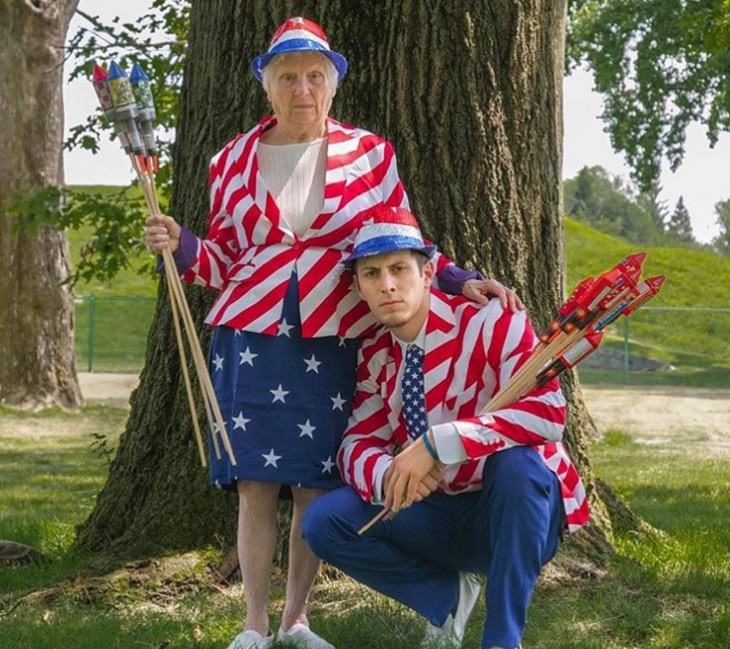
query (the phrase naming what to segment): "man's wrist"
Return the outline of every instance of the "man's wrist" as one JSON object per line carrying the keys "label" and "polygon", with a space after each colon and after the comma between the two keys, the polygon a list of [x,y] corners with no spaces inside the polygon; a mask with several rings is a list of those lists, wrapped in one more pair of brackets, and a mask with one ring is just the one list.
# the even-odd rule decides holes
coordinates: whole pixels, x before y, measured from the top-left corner
{"label": "man's wrist", "polygon": [[423,443],[427,451],[435,463],[439,461],[439,457],[437,452],[432,438],[431,437],[431,431],[429,428],[422,436]]}

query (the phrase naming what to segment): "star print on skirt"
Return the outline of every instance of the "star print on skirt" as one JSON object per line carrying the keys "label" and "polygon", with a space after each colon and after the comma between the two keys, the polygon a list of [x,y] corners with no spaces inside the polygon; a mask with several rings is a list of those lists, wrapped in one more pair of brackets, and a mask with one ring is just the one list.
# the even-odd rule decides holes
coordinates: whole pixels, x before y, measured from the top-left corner
{"label": "star print on skirt", "polygon": [[211,480],[216,486],[234,490],[238,479],[329,490],[342,485],[336,463],[336,455],[350,412],[350,405],[355,386],[355,368],[359,341],[334,337],[301,339],[296,276],[292,275],[284,304],[283,315],[276,337],[219,326],[214,329],[209,358],[209,369],[237,462],[236,467],[231,464],[220,439],[221,459],[217,458],[209,439]]}

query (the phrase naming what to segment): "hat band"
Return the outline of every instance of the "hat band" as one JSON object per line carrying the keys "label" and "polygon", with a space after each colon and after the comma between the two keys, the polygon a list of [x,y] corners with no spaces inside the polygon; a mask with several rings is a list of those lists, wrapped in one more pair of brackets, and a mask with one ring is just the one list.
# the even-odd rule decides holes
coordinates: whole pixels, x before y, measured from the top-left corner
{"label": "hat band", "polygon": [[297,38],[279,42],[268,50],[267,55],[272,55],[300,51],[309,51],[330,52],[331,50],[325,45],[315,40],[302,38],[302,39]]}
{"label": "hat band", "polygon": [[430,254],[432,250],[421,240],[413,237],[387,235],[389,236],[375,237],[370,239],[356,246],[351,256],[357,258],[364,256],[369,256],[391,252],[399,250],[410,249]]}

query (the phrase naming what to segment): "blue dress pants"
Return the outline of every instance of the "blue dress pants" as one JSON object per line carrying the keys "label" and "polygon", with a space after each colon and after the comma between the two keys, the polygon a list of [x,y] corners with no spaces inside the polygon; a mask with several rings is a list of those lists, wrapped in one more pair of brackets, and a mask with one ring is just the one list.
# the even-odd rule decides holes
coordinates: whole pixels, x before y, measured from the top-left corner
{"label": "blue dress pants", "polygon": [[435,493],[386,521],[375,525],[361,537],[356,532],[382,508],[364,502],[351,487],[343,487],[322,496],[309,505],[303,521],[303,535],[315,554],[360,582],[410,607],[436,626],[441,626],[457,605],[459,572],[477,572],[487,576],[485,623],[481,647],[513,649],[519,645],[525,626],[527,609],[541,569],[557,552],[564,520],[560,483],[533,448],[515,447],[490,456],[485,463],[482,490],[458,495]]}

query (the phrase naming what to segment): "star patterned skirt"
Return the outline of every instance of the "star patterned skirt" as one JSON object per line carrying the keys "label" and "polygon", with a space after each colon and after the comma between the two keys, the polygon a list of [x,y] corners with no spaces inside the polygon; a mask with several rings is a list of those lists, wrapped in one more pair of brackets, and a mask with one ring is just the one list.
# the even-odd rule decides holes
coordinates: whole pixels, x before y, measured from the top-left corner
{"label": "star patterned skirt", "polygon": [[209,369],[237,463],[232,466],[219,435],[220,460],[217,456],[209,436],[211,480],[218,487],[235,490],[238,479],[329,490],[342,485],[336,463],[336,456],[350,412],[350,405],[355,386],[355,371],[359,341],[334,337],[301,339],[296,275],[292,275],[284,303],[282,321],[276,337],[219,326],[213,332],[209,361]]}

